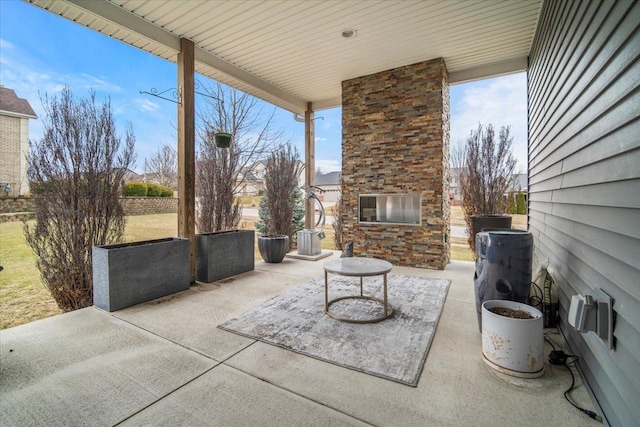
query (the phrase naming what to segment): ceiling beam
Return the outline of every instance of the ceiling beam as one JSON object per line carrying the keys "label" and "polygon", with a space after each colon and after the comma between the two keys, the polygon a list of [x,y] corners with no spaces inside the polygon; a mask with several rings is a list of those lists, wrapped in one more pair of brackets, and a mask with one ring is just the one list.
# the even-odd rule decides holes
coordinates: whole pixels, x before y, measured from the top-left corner
{"label": "ceiling beam", "polygon": [[[180,37],[151,23],[108,1],[102,0],[63,0],[91,14],[106,20],[117,26],[122,27],[139,35],[153,42],[174,50],[176,54],[180,51]],[[307,108],[307,102],[275,86],[215,55],[196,46],[195,51],[195,62],[215,69],[256,89],[257,92],[262,92],[281,100],[283,104],[291,105],[297,107],[296,113],[304,113]]]}
{"label": "ceiling beam", "polygon": [[102,0],[98,1],[92,0],[63,0],[66,2],[86,11],[91,14],[109,21],[118,27],[122,27],[134,32],[150,41],[155,42],[174,50],[176,54],[180,51],[180,38],[148,21],[145,20],[110,2]]}

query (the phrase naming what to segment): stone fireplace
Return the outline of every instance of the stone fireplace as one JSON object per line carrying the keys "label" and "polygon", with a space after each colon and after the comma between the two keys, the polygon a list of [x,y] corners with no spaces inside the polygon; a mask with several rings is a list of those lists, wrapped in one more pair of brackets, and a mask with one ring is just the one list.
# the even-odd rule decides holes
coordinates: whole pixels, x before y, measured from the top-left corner
{"label": "stone fireplace", "polygon": [[444,269],[450,259],[449,248],[449,96],[448,73],[443,59],[439,58],[345,81],[342,84],[342,130],[343,134],[342,155],[342,200],[344,205],[343,228],[345,241],[354,241],[354,255],[379,258],[389,261],[395,265],[439,269]]}

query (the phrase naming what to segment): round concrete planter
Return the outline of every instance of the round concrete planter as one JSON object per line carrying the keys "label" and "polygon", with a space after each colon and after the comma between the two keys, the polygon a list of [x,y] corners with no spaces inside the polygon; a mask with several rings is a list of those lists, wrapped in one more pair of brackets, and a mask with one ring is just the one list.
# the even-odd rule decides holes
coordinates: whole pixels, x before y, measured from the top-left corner
{"label": "round concrete planter", "polygon": [[261,255],[265,262],[270,263],[281,263],[289,249],[289,237],[284,235],[280,236],[258,236],[258,247]]}
{"label": "round concrete planter", "polygon": [[[491,368],[508,375],[523,378],[536,378],[542,376],[544,372],[543,348],[544,344],[543,325],[543,317],[540,311],[528,305],[512,301],[490,300],[482,303],[482,351],[484,360]],[[493,313],[490,308],[502,307],[514,310],[521,310],[530,314],[533,319],[520,319],[508,317]]]}

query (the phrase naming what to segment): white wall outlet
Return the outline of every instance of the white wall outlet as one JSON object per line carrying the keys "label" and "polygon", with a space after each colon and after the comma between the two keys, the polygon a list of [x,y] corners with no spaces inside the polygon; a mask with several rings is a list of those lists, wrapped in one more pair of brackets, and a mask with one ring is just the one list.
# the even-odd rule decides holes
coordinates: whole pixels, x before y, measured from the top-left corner
{"label": "white wall outlet", "polygon": [[568,317],[568,323],[577,331],[582,333],[593,332],[608,345],[609,349],[613,349],[613,311],[612,309],[613,301],[610,296],[600,289],[595,289],[593,295],[572,295]]}
{"label": "white wall outlet", "polygon": [[596,312],[595,310],[596,306],[591,295],[573,295],[571,301],[568,318],[569,323],[576,331],[581,332],[595,331],[596,323]]}

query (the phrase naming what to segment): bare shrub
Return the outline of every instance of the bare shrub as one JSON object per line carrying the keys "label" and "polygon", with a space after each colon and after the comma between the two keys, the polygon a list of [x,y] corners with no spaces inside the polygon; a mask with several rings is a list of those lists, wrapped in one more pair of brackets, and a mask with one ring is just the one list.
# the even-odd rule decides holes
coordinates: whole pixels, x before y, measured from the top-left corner
{"label": "bare shrub", "polygon": [[198,160],[196,187],[200,203],[197,215],[197,223],[198,231],[203,233],[237,228],[242,216],[240,202],[235,196],[236,192],[239,157],[234,155],[231,148],[225,149],[220,149],[215,146],[213,134],[209,133],[202,145]]}
{"label": "bare shrub", "polygon": [[485,127],[480,123],[476,131],[472,131],[464,148],[451,154],[454,166],[460,168],[460,183],[463,209],[469,237],[468,241],[471,248],[474,249],[474,245],[471,221],[471,215],[499,215],[507,212],[508,200],[505,195],[511,188],[516,161],[512,154],[512,144],[513,138],[510,134],[510,126],[501,126],[497,142],[493,125],[489,124]]}
{"label": "bare shrub", "polygon": [[296,204],[296,190],[298,186],[298,180],[304,166],[299,160],[297,150],[289,144],[282,144],[268,158],[266,162],[264,184],[265,188],[261,202],[261,207],[259,212],[260,220],[256,225],[257,229],[266,229],[266,236],[288,235],[292,243],[295,226],[294,221],[294,211]]}
{"label": "bare shrub", "polygon": [[[245,176],[253,164],[267,155],[282,135],[281,131],[275,132],[271,129],[275,113],[275,108],[270,112],[265,111],[258,103],[256,98],[242,92],[218,84],[214,87],[207,88],[206,93],[215,98],[207,98],[207,109],[199,113],[201,124],[198,129],[198,133],[200,144],[197,162],[196,193],[200,202],[197,217],[198,232],[210,232],[236,228],[241,218],[241,207],[238,198],[245,181]],[[232,142],[229,148],[219,148],[215,146],[214,136],[218,131],[232,134]]]}
{"label": "bare shrub", "polygon": [[44,137],[38,142],[32,142],[28,162],[28,179],[35,204],[36,224],[24,223],[24,231],[27,242],[38,257],[37,265],[44,283],[61,309],[69,311],[93,305],[92,268],[92,246],[122,242],[125,223],[123,209],[119,200],[119,184],[134,161],[134,146],[135,140],[131,126],[127,126],[123,147],[121,138],[117,134],[109,99],[101,105],[96,104],[94,92],[90,93],[89,99],[76,99],[70,88],[65,88],[58,97],[45,95],[43,103],[46,114],[44,121]]}

